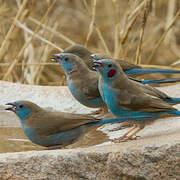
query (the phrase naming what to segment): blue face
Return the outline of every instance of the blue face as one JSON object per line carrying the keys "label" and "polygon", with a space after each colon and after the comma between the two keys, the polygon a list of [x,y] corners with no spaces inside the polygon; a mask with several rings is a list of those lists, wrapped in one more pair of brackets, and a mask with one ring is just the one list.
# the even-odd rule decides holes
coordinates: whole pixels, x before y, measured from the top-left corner
{"label": "blue face", "polygon": [[11,108],[12,111],[16,113],[16,115],[21,119],[19,120],[24,121],[27,117],[28,115],[32,114],[32,111],[24,104],[19,102],[15,102],[13,103],[8,103],[10,104],[14,107]]}
{"label": "blue face", "polygon": [[63,54],[59,54],[53,55],[56,57],[56,61],[59,62],[59,63],[65,72],[66,73],[70,72],[73,68],[73,63],[72,65],[71,58],[69,56],[65,55],[62,53]]}
{"label": "blue face", "polygon": [[95,68],[101,75],[104,81],[109,82],[111,82],[116,79],[118,75],[117,70],[117,68],[110,62],[102,61],[98,60],[100,61],[96,61],[94,62]]}

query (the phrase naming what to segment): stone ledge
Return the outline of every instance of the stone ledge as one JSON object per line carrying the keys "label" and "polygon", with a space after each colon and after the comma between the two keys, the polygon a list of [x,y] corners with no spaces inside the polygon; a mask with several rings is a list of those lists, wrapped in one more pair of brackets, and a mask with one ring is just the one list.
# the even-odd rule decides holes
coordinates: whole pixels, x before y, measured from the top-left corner
{"label": "stone ledge", "polygon": [[19,179],[17,180],[26,179],[63,179],[91,179],[89,180],[98,179],[110,179],[114,180],[121,179],[125,180],[144,179],[161,179],[165,180],[178,179],[180,178],[180,143],[175,145],[171,144],[156,146],[152,146],[140,147],[138,143],[136,148],[126,147],[129,142],[110,146],[99,147],[83,148],[67,150],[45,151],[35,151],[16,153],[0,154],[0,179]]}

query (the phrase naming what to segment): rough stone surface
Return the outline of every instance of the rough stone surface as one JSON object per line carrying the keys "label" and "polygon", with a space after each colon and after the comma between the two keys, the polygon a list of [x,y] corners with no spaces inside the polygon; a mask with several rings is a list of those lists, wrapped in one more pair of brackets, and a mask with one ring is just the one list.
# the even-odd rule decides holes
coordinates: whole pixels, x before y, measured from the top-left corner
{"label": "rough stone surface", "polygon": [[66,179],[70,180],[73,179],[85,179],[96,180],[94,179],[114,180],[121,179],[126,180],[143,179],[141,180],[150,179],[161,179],[163,180],[180,179],[180,144],[173,145],[149,146],[145,147],[127,148],[125,143],[116,145],[83,149],[62,150],[50,151],[33,151],[10,154],[10,153],[0,155],[0,179],[30,179],[28,180],[37,179],[51,179],[49,180]]}
{"label": "rough stone surface", "polygon": [[[16,180],[33,179],[37,180],[44,179],[65,179],[69,180],[73,179],[113,179],[131,180],[138,179],[156,179],[171,180],[180,179],[180,117],[171,117],[167,118],[163,118],[156,121],[152,124],[146,127],[139,133],[140,137],[136,140],[121,143],[113,145],[109,140],[120,136],[128,129],[112,132],[110,131],[120,124],[107,125],[97,128],[108,136],[104,137],[99,134],[91,139],[92,134],[86,135],[80,139],[76,146],[69,146],[73,149],[56,150],[50,151],[44,150],[13,153],[8,153],[0,154],[0,179],[9,179]],[[51,87],[31,86],[11,83],[0,81],[0,126],[20,126],[19,122],[15,115],[4,111],[4,104],[10,102],[21,99],[30,100],[45,108],[50,108],[53,110],[57,110],[81,113],[87,113],[92,111],[92,110],[81,105],[73,99],[66,87]],[[172,86],[159,88],[173,97],[180,97],[180,85],[174,85]],[[89,138],[93,143],[96,139],[100,140],[102,137],[103,141],[99,141],[96,143],[101,145],[91,147],[95,144],[87,142]],[[84,140],[87,143],[88,148],[83,148],[81,144]],[[180,110],[180,105],[175,106]]]}

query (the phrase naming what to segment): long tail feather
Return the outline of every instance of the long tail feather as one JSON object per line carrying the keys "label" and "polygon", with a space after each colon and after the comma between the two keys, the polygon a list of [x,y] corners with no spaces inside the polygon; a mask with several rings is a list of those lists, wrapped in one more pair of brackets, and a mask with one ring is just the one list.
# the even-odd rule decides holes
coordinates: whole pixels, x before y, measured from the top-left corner
{"label": "long tail feather", "polygon": [[180,103],[180,98],[171,98],[164,101],[171,104],[176,104]]}
{"label": "long tail feather", "polygon": [[131,75],[135,74],[134,75],[140,74],[144,74],[157,73],[171,74],[172,73],[173,74],[180,73],[180,71],[176,70],[162,69],[130,69],[132,70],[128,70],[124,72],[128,75],[133,74]]}
{"label": "long tail feather", "polygon": [[167,113],[172,114],[180,116],[180,111],[171,111]]}
{"label": "long tail feather", "polygon": [[180,82],[180,79],[158,79],[156,80],[141,80],[141,83],[146,84],[156,84],[163,83],[167,83]]}
{"label": "long tail feather", "polygon": [[141,121],[152,120],[158,118],[158,116],[152,116],[154,117],[150,116],[128,116],[130,117],[125,117],[117,118],[119,117],[115,118],[103,119],[99,121],[87,123],[86,125],[89,126],[93,126],[106,124],[111,123],[121,123],[125,121],[131,121],[129,120],[134,121],[138,121],[136,120],[140,121],[143,120]]}

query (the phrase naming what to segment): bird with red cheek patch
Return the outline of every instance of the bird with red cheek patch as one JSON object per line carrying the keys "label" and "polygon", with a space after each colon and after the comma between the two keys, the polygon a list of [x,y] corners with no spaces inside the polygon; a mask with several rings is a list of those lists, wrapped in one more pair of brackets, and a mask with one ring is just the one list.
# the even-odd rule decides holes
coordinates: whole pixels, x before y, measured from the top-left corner
{"label": "bird with red cheek patch", "polygon": [[[94,67],[100,74],[102,78],[102,89],[104,97],[105,102],[107,106],[115,116],[120,117],[124,117],[131,116],[135,117],[144,116],[149,116],[153,118],[151,119],[156,119],[163,115],[171,115],[180,116],[180,112],[172,106],[170,105],[173,101],[175,104],[178,100],[180,103],[180,98],[172,98],[160,91],[155,88],[142,84],[128,78],[116,60],[110,59],[104,59],[102,60],[94,61]],[[151,122],[151,120],[139,120],[137,119],[132,122],[136,125],[132,129],[132,130],[125,134],[125,138],[132,131],[136,129],[138,124],[138,129],[127,138],[130,138],[138,132],[143,128],[144,128],[145,124]]]}
{"label": "bird with red cheek patch", "polygon": [[[101,87],[102,85],[100,76],[96,72],[92,71],[92,68],[93,62],[91,58],[91,54],[92,54],[88,49],[80,45],[74,45],[65,49],[64,53],[58,54],[54,54],[52,60],[58,62],[59,62],[65,73],[68,86],[72,94],[75,98],[77,100],[82,104],[88,107],[97,108],[102,108],[94,113],[106,112],[108,111],[104,102],[103,96],[103,92],[101,91]],[[141,67],[138,66],[128,62],[129,61],[118,60],[118,61],[122,66],[124,71],[141,68]],[[139,81],[134,79],[134,80],[139,82],[140,83],[155,83],[156,80],[148,81],[150,80],[145,80]],[[109,77],[110,76],[114,77],[115,73],[113,71],[109,73]],[[110,57],[107,55],[103,55],[99,57],[105,58]],[[158,81],[158,83],[162,82],[163,81]]]}
{"label": "bird with red cheek patch", "polygon": [[[118,59],[114,59],[121,67],[125,73],[127,75],[136,76],[146,74],[160,73],[165,74],[170,74],[174,73],[175,74],[179,74],[180,72],[179,70],[162,69],[143,69],[140,65],[136,65],[125,60]],[[95,54],[91,54],[91,58],[96,61],[98,60],[107,59],[113,59],[113,58],[106,54],[97,53]],[[162,79],[160,80],[162,81],[157,82],[159,81],[154,81],[154,83],[165,83],[166,81]],[[143,84],[152,84],[150,83],[146,83],[149,81],[142,81]],[[173,82],[172,78],[171,80],[169,79],[170,82]],[[153,82],[152,79],[151,82]],[[166,80],[168,80],[167,78]]]}
{"label": "bird with red cheek patch", "polygon": [[[64,50],[64,54],[71,54],[75,56],[78,61],[82,64],[84,63],[88,66],[86,67],[83,66],[83,69],[81,71],[80,76],[76,76],[72,75],[72,77],[75,77],[76,81],[76,82],[80,82],[80,84],[88,84],[86,88],[81,88],[81,86],[79,86],[80,90],[79,90],[80,94],[84,93],[81,90],[82,89],[90,92],[87,93],[89,94],[98,94],[97,88],[99,89],[99,92],[103,100],[103,93],[101,90],[102,83],[101,76],[97,76],[95,72],[94,71],[94,75],[90,75],[90,78],[88,78],[90,73],[89,74],[89,70],[93,70],[93,60],[108,59],[112,59],[110,55],[104,54],[94,54],[82,45],[81,45],[76,44],[69,47]],[[124,60],[116,59],[116,61],[122,68],[125,73],[129,75],[135,75],[151,73],[180,73],[180,71],[167,70],[149,69],[142,69],[142,67],[129,62]],[[137,82],[144,84],[168,83],[172,82],[176,82],[180,81],[180,79],[172,79],[144,80],[137,80],[131,77],[128,77],[131,79]],[[67,63],[66,61],[66,66],[64,62],[64,69],[68,69],[72,70],[74,68],[69,64],[67,68],[68,61]],[[114,77],[115,73],[116,72],[110,71],[108,75]],[[104,103],[102,103],[103,105],[103,109],[106,113],[108,111],[107,110]],[[89,107],[91,103],[87,102],[84,104]],[[95,78],[96,79],[90,81],[91,77]],[[52,58],[56,61],[57,57]],[[96,86],[96,83],[99,87],[94,87],[92,86]],[[79,77],[82,80],[78,80]],[[83,105],[84,103],[84,98],[83,100]],[[74,93],[74,89],[72,92]],[[76,95],[76,97],[80,97],[78,96]],[[82,102],[82,100],[79,101]],[[57,56],[59,55],[54,55]]]}
{"label": "bird with red cheek patch", "polygon": [[118,72],[114,69],[110,70],[108,73],[108,77],[112,77]]}

